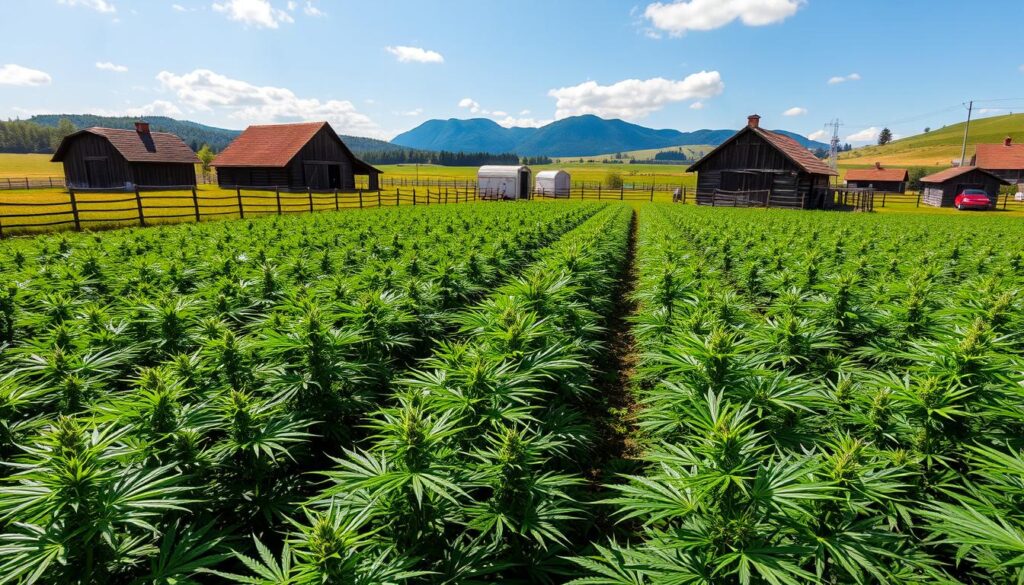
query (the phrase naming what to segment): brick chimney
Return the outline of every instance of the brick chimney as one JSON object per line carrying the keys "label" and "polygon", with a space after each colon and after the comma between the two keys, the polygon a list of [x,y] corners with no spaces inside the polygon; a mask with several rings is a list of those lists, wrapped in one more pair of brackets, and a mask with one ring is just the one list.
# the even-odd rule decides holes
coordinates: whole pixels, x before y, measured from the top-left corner
{"label": "brick chimney", "polygon": [[748,116],[748,127],[753,128],[758,128],[759,124],[760,116],[756,114]]}
{"label": "brick chimney", "polygon": [[136,121],[135,126],[136,132],[142,135],[146,135],[150,134],[150,126],[148,122],[140,121]]}
{"label": "brick chimney", "polygon": [[878,170],[882,170],[882,166],[880,162],[875,162],[875,168]]}
{"label": "brick chimney", "polygon": [[1008,136],[1004,139],[1004,146],[1011,146],[1012,144],[1012,137]]}

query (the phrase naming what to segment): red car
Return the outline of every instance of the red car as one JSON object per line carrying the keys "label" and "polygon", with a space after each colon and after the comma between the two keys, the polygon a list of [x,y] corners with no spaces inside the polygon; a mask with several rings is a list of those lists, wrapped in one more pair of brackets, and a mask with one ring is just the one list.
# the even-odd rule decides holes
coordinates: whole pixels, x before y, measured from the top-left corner
{"label": "red car", "polygon": [[993,208],[993,203],[990,197],[984,190],[976,189],[964,189],[955,199],[955,207],[959,210],[970,209],[989,210]]}

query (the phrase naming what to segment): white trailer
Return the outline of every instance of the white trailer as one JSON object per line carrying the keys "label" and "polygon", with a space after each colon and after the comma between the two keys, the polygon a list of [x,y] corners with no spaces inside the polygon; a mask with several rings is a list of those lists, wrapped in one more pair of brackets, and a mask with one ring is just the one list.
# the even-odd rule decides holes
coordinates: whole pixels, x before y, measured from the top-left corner
{"label": "white trailer", "polygon": [[478,192],[481,199],[503,199],[507,200],[528,199],[530,186],[531,170],[525,165],[486,165],[480,167],[478,171]]}
{"label": "white trailer", "polygon": [[535,181],[534,192],[534,196],[547,197],[556,197],[565,198],[569,197],[571,188],[571,179],[570,174],[562,170],[547,170],[537,173]]}

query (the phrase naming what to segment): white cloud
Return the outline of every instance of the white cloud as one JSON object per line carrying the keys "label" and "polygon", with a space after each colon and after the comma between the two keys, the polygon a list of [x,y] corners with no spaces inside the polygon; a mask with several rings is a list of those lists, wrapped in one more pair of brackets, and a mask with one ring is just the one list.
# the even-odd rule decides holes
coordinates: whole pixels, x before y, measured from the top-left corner
{"label": "white cloud", "polygon": [[487,114],[491,113],[481,108],[479,103],[472,99],[467,97],[468,98],[464,98],[458,102],[458,107],[468,109],[471,113],[475,114],[480,113]]}
{"label": "white cloud", "polygon": [[408,62],[425,63],[443,63],[445,58],[438,52],[417,47],[405,46],[386,46],[385,50],[395,56],[399,62],[408,63]]}
{"label": "white cloud", "polygon": [[509,115],[506,111],[496,110],[490,113],[495,117],[503,118],[504,117],[508,117]]}
{"label": "white cloud", "polygon": [[285,11],[273,7],[269,0],[227,0],[223,3],[213,3],[212,7],[214,11],[226,14],[229,19],[262,28],[277,29],[281,23],[291,23],[295,20]]}
{"label": "white cloud", "polygon": [[52,77],[48,74],[42,71],[29,68],[14,64],[5,64],[0,69],[0,85],[23,86],[21,87],[49,85],[52,81]]}
{"label": "white cloud", "polygon": [[111,62],[96,62],[95,66],[97,69],[121,73],[129,71],[127,67],[122,65],[118,65]]}
{"label": "white cloud", "polygon": [[386,137],[384,131],[366,115],[358,111],[350,100],[321,100],[314,98],[301,98],[289,89],[270,86],[257,86],[241,80],[233,79],[206,69],[199,69],[180,75],[166,71],[160,72],[157,77],[163,88],[174,92],[179,101],[187,107],[202,111],[221,110],[231,118],[247,123],[261,123],[327,120],[337,132],[360,136]]}
{"label": "white cloud", "polygon": [[857,81],[861,79],[861,76],[857,73],[852,73],[845,76],[834,76],[828,79],[828,84],[833,85],[840,84],[849,81]]}
{"label": "white cloud", "polygon": [[847,142],[872,142],[877,141],[881,129],[873,126],[847,136],[846,139]]}
{"label": "white cloud", "polygon": [[393,112],[395,115],[409,117],[416,117],[422,115],[423,111],[423,108],[414,108],[416,109],[405,111],[401,111]]}
{"label": "white cloud", "polygon": [[1006,111],[1005,109],[1001,108],[982,108],[977,111],[979,115],[996,114]]}
{"label": "white cloud", "polygon": [[294,0],[289,0],[286,5],[287,10],[291,11],[295,11],[298,7],[298,3]]}
{"label": "white cloud", "polygon": [[556,119],[577,115],[586,114],[635,120],[640,119],[670,103],[692,99],[705,99],[721,94],[724,88],[719,71],[700,71],[678,81],[661,78],[655,78],[644,80],[628,79],[604,87],[591,80],[575,86],[553,89],[548,92],[549,96],[556,98]]}
{"label": "white cloud", "polygon": [[529,117],[518,117],[506,116],[500,119],[494,121],[500,125],[507,128],[516,127],[529,127],[538,128],[554,121],[550,119],[537,119]]}
{"label": "white cloud", "polygon": [[824,130],[818,130],[807,135],[807,138],[811,140],[820,141],[827,139],[829,137],[827,132]]}
{"label": "white cloud", "polygon": [[190,11],[189,9],[179,4],[172,4],[172,9],[178,12],[186,12]]}
{"label": "white cloud", "polygon": [[528,109],[524,109],[520,111],[519,115],[522,116],[527,116],[532,112]]}
{"label": "white cloud", "polygon": [[806,108],[800,107],[792,107],[783,112],[783,116],[792,117],[805,115],[809,112]]}
{"label": "white cloud", "polygon": [[170,102],[163,100],[156,100],[151,103],[136,107],[130,107],[123,109],[115,110],[95,109],[89,110],[98,115],[105,116],[126,116],[133,117],[156,116],[179,116],[184,112],[176,105]]}
{"label": "white cloud", "polygon": [[695,110],[701,110],[705,108],[705,104],[701,101],[697,101],[692,103],[689,107],[690,109]]}
{"label": "white cloud", "polygon": [[322,17],[327,15],[313,3],[311,0],[307,0],[304,6],[303,11],[307,16],[316,17]]}
{"label": "white cloud", "polygon": [[111,3],[104,0],[58,0],[58,4],[74,7],[76,6],[80,6],[92,9],[102,13],[116,13],[116,7]]}
{"label": "white cloud", "polygon": [[[679,36],[690,30],[704,31],[719,28],[737,20],[748,26],[762,26],[780,22],[795,14],[805,0],[677,0],[669,3],[656,2],[648,5],[644,11],[644,17],[657,29],[669,32],[672,36]],[[648,37],[652,35],[645,31]]]}

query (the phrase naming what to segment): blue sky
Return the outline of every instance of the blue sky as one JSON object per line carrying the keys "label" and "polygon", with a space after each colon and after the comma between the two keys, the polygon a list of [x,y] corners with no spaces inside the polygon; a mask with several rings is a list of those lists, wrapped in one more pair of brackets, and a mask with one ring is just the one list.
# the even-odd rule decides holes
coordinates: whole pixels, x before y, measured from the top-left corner
{"label": "blue sky", "polygon": [[963,120],[965,100],[975,99],[981,116],[1024,110],[1024,6],[1023,0],[666,0],[651,2],[548,0],[487,1],[183,0],[5,0],[4,40],[0,48],[0,117],[25,117],[37,113],[165,114],[223,127],[242,128],[251,123],[327,118],[342,133],[389,138],[430,118],[489,117],[505,125],[534,125],[581,112],[620,118],[652,127],[686,130],[740,127],[749,113],[760,113],[764,125],[820,137],[827,120],[842,119],[841,138],[865,142],[885,125],[901,136]]}

